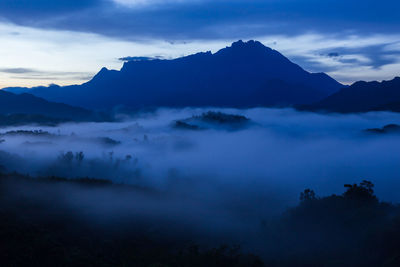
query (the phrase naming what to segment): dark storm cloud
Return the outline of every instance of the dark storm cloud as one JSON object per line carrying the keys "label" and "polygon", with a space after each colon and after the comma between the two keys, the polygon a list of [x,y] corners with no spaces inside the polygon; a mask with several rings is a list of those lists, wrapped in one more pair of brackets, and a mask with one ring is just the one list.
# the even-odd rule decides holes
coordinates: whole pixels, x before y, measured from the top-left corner
{"label": "dark storm cloud", "polygon": [[0,3],[0,7],[3,13],[7,12],[11,12],[14,14],[22,13],[35,14],[35,13],[40,14],[50,12],[66,12],[79,9],[88,7],[100,4],[103,0],[34,0],[36,1],[28,0],[2,0]]}
{"label": "dark storm cloud", "polygon": [[364,1],[361,6],[359,1],[329,0],[325,1],[307,0],[298,1],[290,0],[278,1],[274,0],[264,1],[255,0],[251,1],[236,0],[230,1],[172,1],[160,2],[148,1],[148,3],[133,7],[118,5],[111,0],[57,1],[41,0],[37,1],[23,0],[6,0],[0,2],[0,16],[14,22],[25,25],[35,25],[39,27],[47,27],[92,32],[124,38],[153,37],[164,39],[232,38],[245,37],[273,33],[296,33],[313,30],[324,31],[335,31],[354,30],[364,32],[393,32],[398,29],[399,19],[397,11],[400,6],[398,1],[390,0],[376,1],[370,0]]}

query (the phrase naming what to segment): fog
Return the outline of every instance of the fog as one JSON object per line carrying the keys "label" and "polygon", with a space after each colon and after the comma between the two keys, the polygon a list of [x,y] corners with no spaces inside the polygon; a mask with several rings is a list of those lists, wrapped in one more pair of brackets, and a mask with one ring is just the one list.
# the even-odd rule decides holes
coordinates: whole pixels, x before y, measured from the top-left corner
{"label": "fog", "polygon": [[[298,112],[291,109],[270,109],[260,108],[243,110],[206,108],[202,109],[189,108],[185,109],[160,109],[155,111],[121,116],[121,122],[64,124],[55,127],[31,126],[1,128],[0,133],[0,164],[6,172],[15,171],[33,176],[48,176],[53,175],[70,178],[89,177],[110,180],[118,184],[129,184],[149,189],[154,193],[134,196],[130,193],[108,192],[102,189],[90,193],[57,189],[56,194],[65,202],[77,209],[85,209],[85,216],[90,217],[107,213],[108,217],[137,214],[164,221],[177,222],[210,233],[218,232],[232,238],[231,233],[235,232],[239,240],[241,235],[257,234],[257,229],[263,221],[297,203],[300,192],[307,188],[314,189],[318,195],[341,194],[345,183],[357,183],[365,179],[370,180],[375,184],[377,196],[382,200],[400,202],[398,191],[400,187],[400,135],[377,134],[365,133],[364,129],[381,127],[387,124],[400,122],[400,114],[390,113],[372,113],[347,115]],[[221,125],[208,126],[201,130],[179,129],[173,127],[175,121],[199,115],[210,110],[245,116],[251,120],[249,124],[235,129]],[[20,131],[44,131],[33,134],[11,132]]]}
{"label": "fog", "polygon": [[[0,150],[20,157],[3,157],[1,164],[10,171],[16,171],[33,175],[56,175],[70,177],[91,177],[111,180],[117,183],[139,184],[151,186],[166,187],[177,181],[217,185],[250,190],[269,190],[287,195],[293,201],[302,189],[310,187],[323,194],[342,189],[342,183],[358,182],[362,179],[369,179],[376,183],[379,197],[389,200],[400,201],[400,197],[393,189],[398,185],[400,156],[400,136],[392,135],[375,135],[364,133],[364,129],[379,127],[392,123],[400,122],[400,115],[392,113],[372,113],[356,115],[327,115],[311,113],[302,113],[287,109],[254,109],[244,110],[222,109],[193,109],[173,110],[161,109],[151,113],[137,114],[133,118],[125,117],[125,121],[116,123],[91,123],[65,124],[54,127],[31,126],[2,128],[0,133],[22,130],[36,131],[40,130],[52,134],[48,135],[7,134],[0,137],[3,141],[0,145]],[[225,113],[243,115],[251,119],[252,124],[247,127],[233,131],[219,126],[206,130],[196,131],[176,129],[172,127],[174,121],[201,114],[210,110],[217,110]],[[69,151],[85,153],[82,163],[74,160],[65,167],[60,160],[60,155]]]}

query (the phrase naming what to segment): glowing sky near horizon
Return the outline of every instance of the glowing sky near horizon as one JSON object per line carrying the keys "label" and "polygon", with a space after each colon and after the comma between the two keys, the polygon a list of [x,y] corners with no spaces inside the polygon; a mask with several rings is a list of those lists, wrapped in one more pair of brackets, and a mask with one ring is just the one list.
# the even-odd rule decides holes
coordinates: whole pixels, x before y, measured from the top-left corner
{"label": "glowing sky near horizon", "polygon": [[[323,2],[314,0],[271,0],[267,1],[221,0],[217,1],[201,0],[184,1],[180,0],[85,0],[79,1],[55,0],[2,0],[0,6],[0,88],[11,86],[34,86],[54,83],[62,85],[84,83],[103,67],[114,69],[120,69],[123,63],[119,58],[130,56],[160,56],[164,58],[174,58],[202,51],[216,51],[239,39],[247,40],[255,39],[270,47],[279,51],[291,60],[311,72],[325,72],[339,81],[347,84],[359,80],[387,80],[400,75],[400,36],[398,32],[399,18],[395,10],[400,4],[391,0],[382,0],[379,6],[375,1],[369,0],[362,6],[358,6],[357,1],[329,0]],[[383,4],[391,4],[391,9],[385,8]]]}

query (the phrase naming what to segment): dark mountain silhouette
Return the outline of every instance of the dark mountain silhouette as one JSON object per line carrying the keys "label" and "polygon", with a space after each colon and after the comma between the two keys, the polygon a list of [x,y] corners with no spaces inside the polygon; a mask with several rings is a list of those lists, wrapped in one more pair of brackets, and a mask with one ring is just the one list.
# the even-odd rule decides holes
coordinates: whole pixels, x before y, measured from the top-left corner
{"label": "dark mountain silhouette", "polygon": [[45,118],[58,120],[50,120],[58,123],[61,119],[66,121],[71,120],[75,121],[92,120],[97,116],[91,111],[78,107],[74,107],[66,104],[50,102],[44,99],[26,93],[16,94],[2,90],[0,90],[0,110],[1,118],[4,118],[27,122],[26,120],[39,120],[39,122],[51,122]]}
{"label": "dark mountain silhouette", "polygon": [[[150,60],[136,60],[126,62],[120,71],[110,70],[103,68],[90,82],[80,85],[62,87],[56,86],[32,88],[29,92],[52,101],[62,102],[89,108],[108,108],[120,105],[137,108],[164,106],[174,107],[191,106],[220,106],[243,107],[300,104],[311,103],[322,99],[343,87],[342,85],[324,73],[310,73],[290,61],[280,53],[263,45],[258,41],[238,42],[213,54],[209,52],[196,54],[171,60],[154,59]],[[7,90],[15,92],[27,92],[27,88],[8,88]]]}
{"label": "dark mountain silhouette", "polygon": [[357,112],[380,111],[393,111],[400,112],[400,76],[393,79],[394,80],[379,82],[374,81],[372,82],[367,82],[361,81],[355,83],[349,87],[342,89],[338,92],[314,104],[302,106],[298,107],[304,110],[348,113]]}

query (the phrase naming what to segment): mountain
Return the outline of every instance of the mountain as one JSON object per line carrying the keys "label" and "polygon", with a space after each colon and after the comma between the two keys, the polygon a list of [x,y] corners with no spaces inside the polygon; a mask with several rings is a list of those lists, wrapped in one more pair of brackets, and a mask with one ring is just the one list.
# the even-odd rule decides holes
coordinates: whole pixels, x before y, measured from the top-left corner
{"label": "mountain", "polygon": [[349,87],[341,89],[341,90],[316,103],[309,105],[300,106],[300,109],[314,111],[320,111],[346,113],[376,111],[393,111],[400,112],[400,77],[397,77],[392,80],[379,82],[374,81],[372,82],[367,82],[361,81],[355,83]]}
{"label": "mountain", "polygon": [[72,121],[76,121],[95,120],[97,115],[91,111],[78,107],[74,107],[66,104],[50,102],[44,99],[26,93],[16,94],[2,90],[0,90],[0,120],[5,121],[9,124],[13,122],[49,122]]}
{"label": "mountain", "polygon": [[81,85],[61,87],[57,86],[41,87],[31,89],[17,88],[8,88],[7,91],[20,92],[28,92],[52,101],[62,102],[83,107],[100,109],[123,105],[136,108],[166,106],[172,107],[193,106],[221,106],[242,107],[301,104],[315,102],[339,90],[342,85],[324,73],[310,73],[290,61],[280,53],[263,45],[256,41],[239,41],[213,54],[209,52],[196,54],[171,60],[153,59],[148,59],[129,61],[125,63],[120,71],[110,70],[104,68],[90,81]]}

